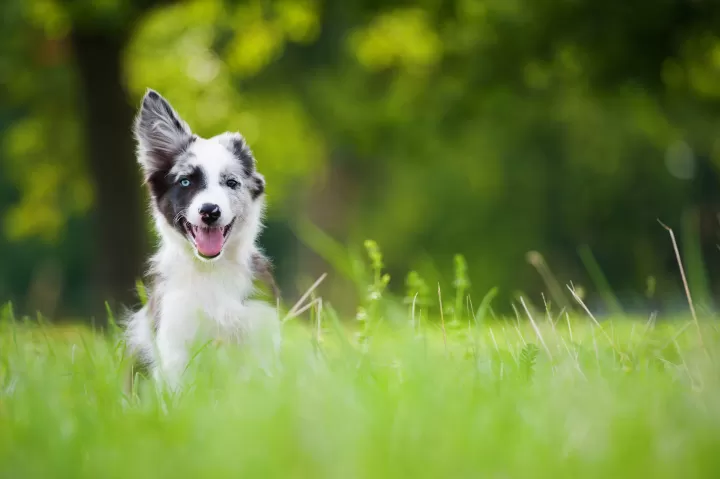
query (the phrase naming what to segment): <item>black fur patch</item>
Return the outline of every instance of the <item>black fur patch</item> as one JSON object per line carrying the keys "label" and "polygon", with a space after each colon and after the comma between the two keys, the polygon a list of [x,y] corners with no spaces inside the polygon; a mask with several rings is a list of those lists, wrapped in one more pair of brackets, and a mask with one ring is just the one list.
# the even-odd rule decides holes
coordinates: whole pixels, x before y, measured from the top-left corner
{"label": "black fur patch", "polygon": [[247,143],[239,134],[232,139],[232,151],[234,155],[242,164],[246,176],[250,177],[255,170],[255,160]]}
{"label": "black fur patch", "polygon": [[265,181],[263,177],[257,173],[251,174],[250,183],[250,189],[252,198],[256,199],[265,192]]}
{"label": "black fur patch", "polygon": [[230,149],[233,154],[242,165],[244,173],[248,179],[247,184],[253,199],[256,199],[265,192],[265,181],[263,176],[256,171],[256,161],[247,143],[242,136],[237,133],[232,136]]}
{"label": "black fur patch", "polygon": [[188,207],[196,195],[201,191],[207,188],[207,180],[203,170],[199,167],[195,167],[191,173],[182,177],[190,180],[190,185],[186,187],[182,186],[179,181],[180,178],[174,178],[169,174],[169,170],[153,172],[148,180],[148,184],[152,193],[158,209],[169,223],[184,235],[185,233],[184,226],[179,220],[179,214],[186,211]]}

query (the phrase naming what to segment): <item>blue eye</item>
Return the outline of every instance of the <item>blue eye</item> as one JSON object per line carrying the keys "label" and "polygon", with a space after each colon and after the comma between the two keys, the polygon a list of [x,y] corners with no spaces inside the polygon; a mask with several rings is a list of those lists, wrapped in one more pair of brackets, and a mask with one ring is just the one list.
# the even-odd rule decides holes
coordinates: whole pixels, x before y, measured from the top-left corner
{"label": "blue eye", "polygon": [[235,180],[234,179],[230,179],[226,181],[226,184],[229,188],[234,189],[240,184]]}
{"label": "blue eye", "polygon": [[180,180],[180,184],[182,187],[186,187],[190,186],[191,183],[189,179],[185,178],[183,178]]}

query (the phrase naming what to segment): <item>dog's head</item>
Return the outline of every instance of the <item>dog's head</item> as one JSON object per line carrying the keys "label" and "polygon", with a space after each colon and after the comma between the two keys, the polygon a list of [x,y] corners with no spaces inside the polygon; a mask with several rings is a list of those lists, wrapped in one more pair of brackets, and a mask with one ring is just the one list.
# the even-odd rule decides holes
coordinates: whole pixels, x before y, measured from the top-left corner
{"label": "dog's head", "polygon": [[220,257],[225,247],[235,239],[257,234],[263,205],[265,180],[256,170],[255,160],[243,137],[238,133],[225,133],[206,139],[194,135],[188,126],[166,100],[155,91],[147,90],[136,119],[134,131],[138,144],[138,158],[151,194],[155,212],[162,231],[167,231],[177,240],[189,242],[198,257],[204,260],[212,260]]}

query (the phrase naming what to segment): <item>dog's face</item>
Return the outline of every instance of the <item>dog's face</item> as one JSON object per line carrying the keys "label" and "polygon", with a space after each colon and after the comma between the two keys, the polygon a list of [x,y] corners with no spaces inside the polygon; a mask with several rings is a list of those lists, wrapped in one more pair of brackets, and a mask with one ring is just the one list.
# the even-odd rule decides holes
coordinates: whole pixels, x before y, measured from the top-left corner
{"label": "dog's face", "polygon": [[243,137],[238,133],[224,133],[208,139],[203,139],[194,134],[166,100],[155,91],[149,90],[144,97],[135,124],[135,134],[139,148],[138,158],[143,170],[154,204],[156,215],[169,226],[169,230],[193,246],[198,257],[204,260],[213,260],[220,257],[225,247],[235,236],[243,234],[243,230],[256,232],[263,199],[265,184],[263,177],[256,171],[255,160]]}

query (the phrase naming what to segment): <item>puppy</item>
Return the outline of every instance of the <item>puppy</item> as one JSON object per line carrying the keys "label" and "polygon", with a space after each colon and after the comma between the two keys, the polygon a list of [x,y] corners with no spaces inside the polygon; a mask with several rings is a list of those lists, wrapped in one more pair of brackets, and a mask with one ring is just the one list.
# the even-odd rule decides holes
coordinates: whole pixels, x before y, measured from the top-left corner
{"label": "puppy", "polygon": [[179,387],[193,346],[215,339],[227,342],[246,343],[258,334],[269,334],[276,346],[279,339],[279,322],[273,306],[261,301],[248,299],[254,291],[253,279],[257,277],[268,283],[278,296],[268,261],[256,245],[265,204],[265,179],[256,169],[256,161],[244,138],[238,133],[226,132],[208,139],[196,136],[169,103],[158,92],[147,90],[133,128],[138,147],[137,158],[150,194],[150,204],[155,227],[160,239],[159,248],[150,260],[148,298],[146,305],[127,319],[126,338],[130,353],[159,381],[174,389]]}

